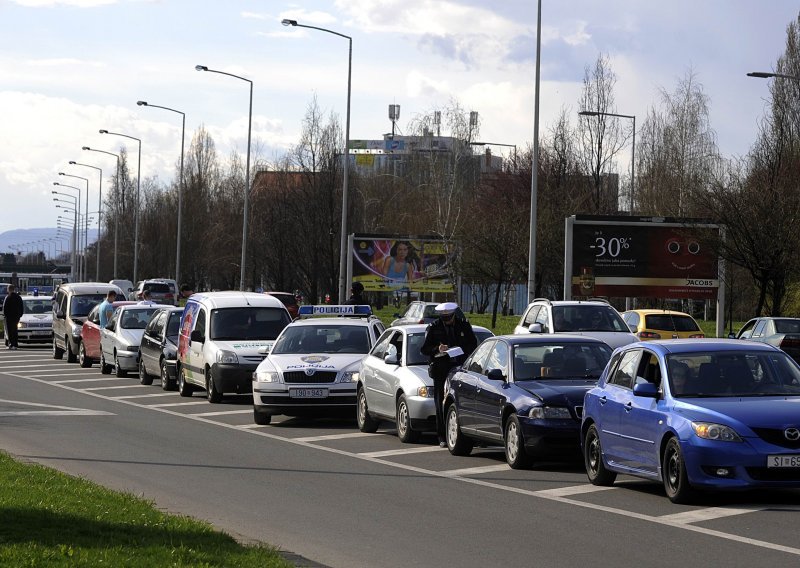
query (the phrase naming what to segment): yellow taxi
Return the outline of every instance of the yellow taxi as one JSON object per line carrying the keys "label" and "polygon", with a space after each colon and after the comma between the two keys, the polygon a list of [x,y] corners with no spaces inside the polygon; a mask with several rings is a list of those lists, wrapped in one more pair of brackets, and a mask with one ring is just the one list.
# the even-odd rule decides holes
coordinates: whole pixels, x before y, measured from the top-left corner
{"label": "yellow taxi", "polygon": [[623,319],[635,335],[641,340],[704,338],[705,335],[695,320],[687,313],[669,310],[647,309],[628,310],[622,314]]}

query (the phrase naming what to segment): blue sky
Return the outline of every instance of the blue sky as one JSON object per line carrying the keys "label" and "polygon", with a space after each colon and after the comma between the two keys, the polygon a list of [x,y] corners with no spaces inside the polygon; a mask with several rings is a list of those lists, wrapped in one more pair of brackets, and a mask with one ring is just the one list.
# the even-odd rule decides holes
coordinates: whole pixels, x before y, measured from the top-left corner
{"label": "blue sky", "polygon": [[[180,116],[163,110],[136,107],[137,99],[186,112],[187,146],[193,132],[202,124],[213,135],[220,157],[246,149],[248,83],[193,69],[197,63],[253,80],[253,160],[273,160],[296,142],[306,108],[315,95],[322,110],[345,116],[348,41],[322,32],[280,26],[282,17],[333,30],[353,37],[351,138],[379,138],[391,129],[386,106],[401,104],[400,132],[414,116],[439,108],[455,97],[465,109],[480,112],[482,140],[524,146],[532,142],[536,13],[534,0],[317,0],[286,2],[279,0],[0,0],[0,230],[54,226],[58,214],[49,194],[60,170],[90,179],[90,203],[97,203],[97,171],[67,164],[73,160],[101,167],[107,183],[115,167],[114,158],[81,150],[82,145],[117,153],[123,143],[135,155],[135,142],[97,133],[101,128],[142,138],[142,176],[171,181],[180,152]],[[563,106],[576,111],[584,69],[602,53],[608,54],[617,77],[617,112],[636,115],[638,125],[658,98],[659,87],[670,91],[691,67],[711,100],[711,120],[724,155],[746,154],[764,111],[769,82],[745,77],[746,71],[771,70],[784,47],[786,27],[800,12],[797,0],[671,0],[543,0],[541,123],[543,133]],[[626,168],[627,154],[620,157],[620,169]]]}

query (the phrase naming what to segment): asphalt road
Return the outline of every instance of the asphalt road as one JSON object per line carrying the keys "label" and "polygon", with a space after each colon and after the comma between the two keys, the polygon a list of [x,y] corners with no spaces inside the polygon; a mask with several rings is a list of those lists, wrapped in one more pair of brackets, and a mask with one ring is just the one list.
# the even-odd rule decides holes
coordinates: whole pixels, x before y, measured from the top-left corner
{"label": "asphalt road", "polygon": [[269,426],[254,426],[250,397],[228,397],[220,404],[210,405],[201,392],[189,398],[162,391],[157,378],[152,386],[140,385],[137,377],[119,378],[52,359],[48,348],[22,348],[17,351],[0,350],[0,447],[24,460],[33,461],[153,500],[162,509],[201,518],[244,540],[264,541],[301,557],[300,565],[318,563],[333,567],[488,566],[699,566],[783,566],[800,564],[796,523],[800,509],[800,490],[710,495],[694,507],[671,505],[659,485],[621,476],[613,489],[589,486],[580,463],[541,463],[528,472],[509,469],[499,448],[476,449],[470,457],[453,457],[430,437],[413,446],[399,443],[390,424],[375,434],[361,434],[352,421],[277,419]]}

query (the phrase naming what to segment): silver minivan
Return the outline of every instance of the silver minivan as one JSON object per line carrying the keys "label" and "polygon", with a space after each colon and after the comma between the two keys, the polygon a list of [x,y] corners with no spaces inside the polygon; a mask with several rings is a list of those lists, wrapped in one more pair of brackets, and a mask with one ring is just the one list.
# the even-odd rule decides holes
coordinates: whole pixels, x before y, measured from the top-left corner
{"label": "silver minivan", "polygon": [[123,291],[116,285],[104,283],[90,283],[73,283],[63,284],[58,287],[53,298],[53,359],[62,359],[66,351],[68,362],[77,362],[77,356],[81,340],[82,325],[91,310],[103,301],[110,290],[114,290],[120,297],[124,297]]}

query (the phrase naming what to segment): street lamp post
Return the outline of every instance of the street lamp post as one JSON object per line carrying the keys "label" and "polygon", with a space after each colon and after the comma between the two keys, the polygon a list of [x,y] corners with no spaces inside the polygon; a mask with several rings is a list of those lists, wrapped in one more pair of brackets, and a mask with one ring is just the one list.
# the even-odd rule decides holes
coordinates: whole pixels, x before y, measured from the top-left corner
{"label": "street lamp post", "polygon": [[528,287],[528,303],[532,302],[535,298],[536,266],[536,243],[537,221],[537,199],[538,189],[539,117],[540,87],[540,62],[541,40],[541,0],[537,1],[537,33],[535,75],[534,127],[533,140],[532,165],[530,211],[529,246]]}
{"label": "street lamp post", "polygon": [[[56,208],[66,211],[72,211],[74,219],[72,223],[71,265],[71,280],[73,280],[77,271],[77,243],[76,245],[77,237],[78,222],[77,215],[77,198],[68,194],[62,194],[75,200],[75,207],[71,208],[58,204],[59,202],[68,203],[70,202],[53,197],[53,200],[56,204]],[[67,218],[59,216],[59,220],[64,219],[66,223]]]}
{"label": "street lamp post", "polygon": [[63,184],[57,182],[53,182],[53,185],[73,189],[77,191],[77,198],[75,218],[75,226],[74,230],[75,234],[74,241],[74,246],[73,248],[75,257],[73,271],[73,278],[77,276],[77,280],[81,281],[80,258],[79,250],[80,248],[79,239],[80,227],[78,214],[79,214],[81,208],[80,203],[81,205],[81,189],[77,187]]}
{"label": "street lamp post", "polygon": [[782,78],[800,81],[800,76],[796,75],[792,75],[779,73],[761,72],[750,72],[746,75],[750,77],[761,78]]}
{"label": "street lamp post", "polygon": [[582,111],[578,113],[581,116],[607,116],[632,119],[632,146],[631,169],[631,186],[629,204],[629,214],[633,216],[634,210],[635,175],[635,145],[636,119],[635,115],[629,115],[595,111]]}
{"label": "street lamp post", "polygon": [[85,190],[86,192],[86,197],[84,203],[84,223],[85,221],[83,244],[84,255],[82,262],[81,270],[79,275],[84,282],[87,279],[86,252],[88,248],[88,222],[89,180],[86,178],[65,173],[66,172],[58,172],[58,175],[67,177],[71,177],[84,180],[86,184]]}
{"label": "street lamp post", "polygon": [[[182,195],[185,189],[184,184],[184,153],[185,131],[185,113],[168,107],[150,104],[145,101],[137,101],[137,105],[163,109],[180,114],[182,118],[181,158],[180,161],[180,178],[178,194],[177,237],[175,269],[175,278],[176,282],[180,283],[180,265],[181,243],[182,209]],[[251,115],[252,113],[252,82],[251,84]],[[249,171],[249,150],[248,152],[248,173]],[[248,135],[248,149],[250,144]],[[248,193],[249,191],[249,183],[248,185]]]}
{"label": "street lamp post", "polygon": [[347,241],[348,191],[349,169],[349,144],[350,122],[351,90],[352,62],[352,37],[343,34],[329,29],[308,25],[300,24],[295,20],[283,19],[281,23],[285,26],[301,27],[326,32],[347,39],[349,44],[348,63],[347,96],[343,179],[342,194],[342,205],[340,247],[339,288],[339,299],[342,304],[347,300]]}
{"label": "street lamp post", "polygon": [[[118,228],[119,222],[114,222],[114,246],[113,269],[113,278],[117,279],[117,265],[118,251],[117,247],[118,241]],[[120,184],[120,157],[118,154],[106,151],[94,149],[84,145],[81,150],[88,151],[92,151],[107,154],[115,157],[117,166],[117,186]],[[99,248],[98,250],[98,265],[99,263]],[[118,211],[118,205],[117,207],[117,213]]]}
{"label": "street lamp post", "polygon": [[246,165],[246,179],[244,195],[242,245],[240,272],[240,290],[245,291],[246,259],[246,254],[248,227],[248,218],[250,183],[250,160],[252,117],[253,85],[252,80],[226,72],[210,69],[206,66],[196,64],[195,69],[198,71],[203,71],[226,75],[232,77],[245,81],[249,83],[249,93],[248,133],[247,142]]}
{"label": "street lamp post", "polygon": [[517,144],[511,144],[488,142],[471,142],[468,144],[475,146],[493,146],[514,147],[514,163],[516,167],[517,155]]}
{"label": "street lamp post", "polygon": [[138,145],[137,185],[135,209],[134,251],[133,272],[133,280],[134,284],[139,281],[137,279],[138,269],[138,250],[139,228],[140,189],[141,175],[141,140],[132,136],[124,134],[111,132],[102,128],[99,133],[119,136],[131,139],[137,141]]}
{"label": "street lamp post", "polygon": [[98,230],[96,242],[96,281],[99,281],[100,256],[101,228],[102,193],[102,169],[98,167],[74,161],[69,161],[69,165],[77,165],[94,169],[98,171],[99,175],[99,185],[98,208]]}

